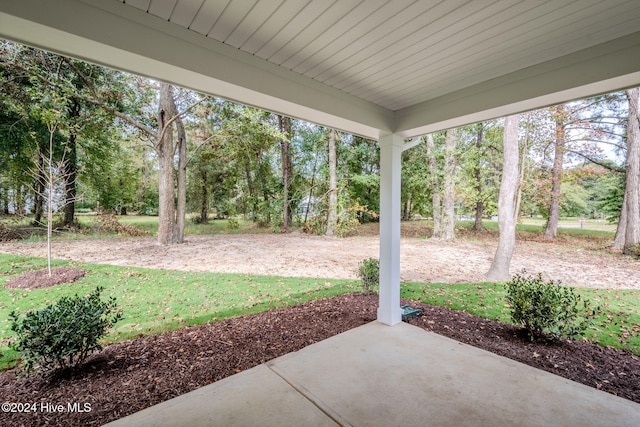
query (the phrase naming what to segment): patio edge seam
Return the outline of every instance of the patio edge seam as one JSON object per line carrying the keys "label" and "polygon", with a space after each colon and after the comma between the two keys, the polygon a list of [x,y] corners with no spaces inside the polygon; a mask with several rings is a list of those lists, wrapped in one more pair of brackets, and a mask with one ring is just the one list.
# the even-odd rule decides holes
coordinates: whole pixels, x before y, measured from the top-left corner
{"label": "patio edge seam", "polygon": [[353,427],[353,425],[346,420],[310,391],[294,380],[287,377],[285,372],[275,366],[275,364],[271,361],[263,364],[275,374],[288,384],[301,395],[341,427]]}

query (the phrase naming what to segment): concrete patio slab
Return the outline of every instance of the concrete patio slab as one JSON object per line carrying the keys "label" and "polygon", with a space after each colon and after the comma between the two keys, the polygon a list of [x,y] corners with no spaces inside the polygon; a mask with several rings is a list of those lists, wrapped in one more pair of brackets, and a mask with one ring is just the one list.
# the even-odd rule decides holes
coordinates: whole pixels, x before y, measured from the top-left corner
{"label": "concrete patio slab", "polygon": [[392,327],[373,322],[300,350],[109,424],[113,426],[321,426],[329,425],[376,426],[426,425],[443,426],[493,426],[508,425],[531,426],[640,426],[640,405],[488,352],[458,342],[404,323]]}
{"label": "concrete patio slab", "polygon": [[180,396],[129,416],[108,425],[145,427],[168,426],[202,427],[207,426],[268,426],[305,425],[334,427],[338,426],[311,402],[272,371],[265,365],[260,365],[249,370]]}

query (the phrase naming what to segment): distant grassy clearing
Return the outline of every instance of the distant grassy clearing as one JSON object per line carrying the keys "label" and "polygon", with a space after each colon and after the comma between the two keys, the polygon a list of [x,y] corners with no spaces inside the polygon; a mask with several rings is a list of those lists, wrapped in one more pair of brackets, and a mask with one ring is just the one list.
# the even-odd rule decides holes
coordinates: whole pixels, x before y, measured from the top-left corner
{"label": "distant grassy clearing", "polygon": [[[260,228],[252,222],[236,218],[239,228],[230,228],[228,219],[212,220],[205,224],[197,224],[188,217],[185,223],[185,234],[190,235],[248,234],[272,232],[270,228]],[[93,214],[77,214],[76,221],[80,227],[76,230],[54,230],[53,240],[77,240],[100,239],[124,237],[112,232],[104,232],[100,230],[97,215]],[[157,235],[158,221],[158,216],[132,215],[116,216],[116,219],[122,224],[132,225],[139,229],[147,232],[152,236]],[[5,217],[0,220],[11,227],[28,227],[34,233],[23,241],[30,242],[46,241],[45,228],[36,228],[31,226],[29,218]]]}
{"label": "distant grassy clearing", "polygon": [[[608,232],[615,233],[617,224],[608,222],[607,220],[585,219],[584,224],[584,230],[607,231]],[[564,218],[559,220],[559,228],[581,229],[580,218]],[[546,227],[546,220],[539,218],[520,218],[520,223],[528,225],[534,225],[540,227]]]}

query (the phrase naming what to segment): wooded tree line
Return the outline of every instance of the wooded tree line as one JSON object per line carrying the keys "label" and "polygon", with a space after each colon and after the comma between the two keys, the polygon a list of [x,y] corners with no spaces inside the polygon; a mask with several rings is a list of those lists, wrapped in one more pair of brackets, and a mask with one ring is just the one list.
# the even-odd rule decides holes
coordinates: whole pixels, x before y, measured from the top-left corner
{"label": "wooded tree line", "polygon": [[[0,152],[0,209],[4,214],[32,215],[34,223],[41,224],[47,195],[52,192],[53,208],[62,212],[61,226],[73,227],[77,208],[128,213],[159,214],[159,242],[165,244],[182,242],[186,215],[199,222],[240,215],[262,225],[284,230],[297,225],[310,232],[347,235],[356,223],[376,220],[379,209],[379,147],[377,142],[120,72],[8,42],[1,42],[0,61]],[[551,238],[556,237],[559,216],[620,219],[615,245],[634,249],[640,241],[640,156],[638,145],[638,89],[632,89],[525,113],[517,117],[516,171],[513,215],[541,215],[548,219],[545,234]],[[484,220],[498,215],[498,198],[504,169],[504,119],[499,119],[428,135],[403,155],[402,215],[404,219],[433,218],[434,238],[454,238],[456,218],[473,220],[475,229],[482,230]],[[61,167],[54,188],[48,192],[45,159],[49,158]]]}

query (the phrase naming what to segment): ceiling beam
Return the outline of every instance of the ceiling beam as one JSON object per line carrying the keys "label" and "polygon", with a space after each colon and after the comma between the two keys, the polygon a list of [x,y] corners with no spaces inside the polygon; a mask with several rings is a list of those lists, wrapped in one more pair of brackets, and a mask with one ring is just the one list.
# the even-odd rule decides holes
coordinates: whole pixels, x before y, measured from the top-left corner
{"label": "ceiling beam", "polygon": [[435,98],[417,105],[396,111],[394,132],[406,138],[505,116],[626,88],[640,86],[640,31],[630,35],[527,68]]}
{"label": "ceiling beam", "polygon": [[52,1],[30,0],[0,0],[0,37],[43,49],[160,80],[234,101],[378,140],[380,132],[389,133],[393,126],[393,112],[377,105],[352,96],[251,55],[113,0],[60,0]]}

